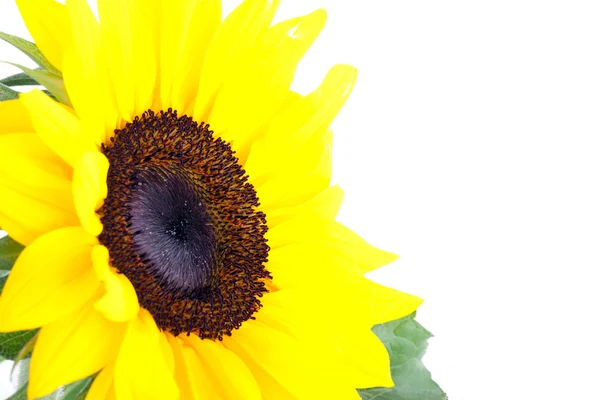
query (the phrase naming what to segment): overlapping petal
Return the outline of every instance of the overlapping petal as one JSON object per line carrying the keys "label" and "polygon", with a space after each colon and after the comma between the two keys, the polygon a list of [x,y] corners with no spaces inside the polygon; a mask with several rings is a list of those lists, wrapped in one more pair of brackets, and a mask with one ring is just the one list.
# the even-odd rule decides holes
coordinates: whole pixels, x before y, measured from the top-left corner
{"label": "overlapping petal", "polygon": [[103,154],[99,152],[85,152],[74,167],[72,187],[73,191],[72,195],[75,203],[75,208],[81,224],[88,233],[94,236],[98,236],[102,231],[102,224],[99,216],[95,213],[102,205],[108,193],[107,184],[107,178],[109,166],[109,162]]}
{"label": "overlapping petal", "polygon": [[31,398],[39,398],[52,392],[61,386],[92,375],[100,370],[116,357],[126,328],[125,324],[116,324],[104,318],[102,314],[95,310],[93,304],[95,299],[91,299],[88,303],[80,309],[54,322],[44,326],[40,331],[33,353],[30,366],[30,381],[28,389],[28,393]]}
{"label": "overlapping petal", "polygon": [[52,65],[61,71],[62,67],[64,49],[71,45],[72,35],[70,26],[68,13],[65,6],[53,0],[16,0],[17,5],[30,33],[34,39],[37,45]]}
{"label": "overlapping petal", "polygon": [[79,309],[94,295],[100,283],[95,276],[91,264],[91,251],[96,239],[86,233],[82,228],[65,228],[48,233],[40,237],[26,248],[17,260],[10,274],[0,298],[0,331],[13,331],[31,329],[53,322]]}
{"label": "overlapping petal", "polygon": [[134,318],[139,312],[140,307],[134,287],[125,275],[117,273],[109,264],[109,253],[106,247],[100,245],[93,247],[92,254],[92,263],[97,277],[104,285],[104,292],[102,296],[93,306],[108,319],[117,322],[125,322]]}
{"label": "overlapping petal", "polygon": [[121,400],[151,399],[162,400],[174,400],[179,398],[179,390],[174,378],[174,374],[169,365],[169,361],[163,352],[160,337],[160,333],[152,316],[146,310],[141,309],[138,317],[131,321],[128,328],[116,361],[115,370],[115,390],[117,398]]}
{"label": "overlapping petal", "polygon": [[[15,265],[0,300],[0,332],[43,326],[32,358],[30,397],[44,396],[58,386],[100,371],[87,398],[150,399],[359,399],[356,387],[391,386],[387,351],[370,329],[375,324],[406,316],[420,304],[420,299],[368,281],[364,273],[393,261],[397,256],[375,248],[335,220],[344,196],[340,187],[330,187],[332,134],[329,126],[351,92],[357,73],[353,66],[335,66],[316,91],[304,97],[289,90],[299,60],[321,31],[326,17],[323,10],[270,26],[280,0],[246,0],[221,23],[221,0],[194,0],[175,2],[163,0],[99,0],[99,22],[85,0],[66,0],[66,6],[52,1],[17,0],[32,35],[51,63],[62,69],[72,108],[61,105],[37,90],[23,95],[20,101],[0,103],[0,141],[0,225],[19,241],[29,245]],[[94,238],[104,229],[97,213],[107,195],[108,159],[97,150],[120,128],[148,109],[158,110],[171,108],[210,124],[216,135],[231,144],[257,193],[269,224],[267,238],[271,249],[267,267],[274,279],[265,283],[272,292],[264,295],[263,308],[221,343],[182,334],[179,338],[160,331],[152,315],[141,307],[130,280],[110,265],[109,251]],[[346,332],[335,330],[346,321]]]}
{"label": "overlapping petal", "polygon": [[0,118],[0,135],[7,133],[14,133],[19,132],[23,133],[28,132],[34,132],[35,130],[29,115],[29,111],[22,102],[17,99],[11,100],[0,102],[0,114],[3,118]]}
{"label": "overlapping petal", "polygon": [[72,169],[53,152],[46,145],[39,136],[33,133],[8,133],[0,135],[0,213],[10,217],[9,220],[0,214],[0,223],[15,239],[24,244],[28,244],[37,237],[46,232],[66,226],[72,226],[77,224],[71,191],[71,179]]}

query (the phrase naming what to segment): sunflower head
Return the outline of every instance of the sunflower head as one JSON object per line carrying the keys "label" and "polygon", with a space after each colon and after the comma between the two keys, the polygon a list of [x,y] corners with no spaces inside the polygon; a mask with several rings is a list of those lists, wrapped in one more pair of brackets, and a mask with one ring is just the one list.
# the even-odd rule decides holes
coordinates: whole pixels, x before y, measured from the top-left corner
{"label": "sunflower head", "polygon": [[319,87],[305,96],[289,90],[298,63],[324,26],[325,11],[272,24],[278,1],[246,0],[222,21],[219,0],[151,1],[98,0],[98,19],[84,0],[16,0],[21,13],[41,53],[35,53],[41,69],[24,71],[50,91],[33,90],[0,104],[0,225],[25,248],[14,265],[0,299],[0,332],[39,329],[31,360],[29,396],[35,399],[76,380],[95,375],[88,399],[278,399],[358,398],[357,388],[392,385],[387,350],[371,331],[373,325],[411,314],[421,299],[372,283],[363,274],[395,260],[395,255],[374,248],[335,219],[344,195],[339,187],[331,185],[331,123],[349,95],[357,75],[353,66],[333,66]]}

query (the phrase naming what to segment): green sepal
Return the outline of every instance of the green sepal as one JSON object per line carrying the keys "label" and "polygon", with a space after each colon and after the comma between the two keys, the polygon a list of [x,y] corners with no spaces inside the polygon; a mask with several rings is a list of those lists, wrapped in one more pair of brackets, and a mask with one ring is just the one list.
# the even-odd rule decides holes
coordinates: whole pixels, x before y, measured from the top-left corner
{"label": "green sepal", "polygon": [[7,236],[0,239],[0,277],[5,276],[12,268],[17,258],[24,248],[25,247],[14,240]]}
{"label": "green sepal", "polygon": [[380,388],[360,389],[359,394],[363,400],[447,400],[447,396],[442,390],[437,383],[432,380],[431,374],[426,368],[421,360],[427,348],[427,340],[433,335],[414,320],[416,313],[394,321],[374,326],[373,331],[385,346],[390,356],[391,372],[395,386],[391,388]]}
{"label": "green sepal", "polygon": [[0,80],[0,84],[3,84],[10,87],[21,86],[30,86],[39,85],[39,83],[24,73],[19,73],[14,75],[13,75]]}
{"label": "green sepal", "polygon": [[20,93],[14,90],[2,83],[0,83],[0,102],[8,100],[13,100],[18,98],[19,94]]}
{"label": "green sepal", "polygon": [[20,50],[32,60],[40,67],[45,70],[52,71],[56,73],[60,73],[57,68],[54,67],[41,52],[37,46],[33,43],[19,37],[2,32],[0,32],[0,39],[4,40],[15,47]]}
{"label": "green sepal", "polygon": [[66,91],[62,74],[59,72],[37,69],[33,70],[19,64],[8,62],[4,62],[14,66],[22,70],[23,72],[43,86],[58,99],[58,101],[66,105],[70,105],[70,101]]}
{"label": "green sepal", "polygon": [[36,330],[21,331],[4,333],[0,333],[0,356],[6,359],[10,360],[14,360],[18,356],[21,351],[31,340],[37,333],[40,329],[34,329]]}

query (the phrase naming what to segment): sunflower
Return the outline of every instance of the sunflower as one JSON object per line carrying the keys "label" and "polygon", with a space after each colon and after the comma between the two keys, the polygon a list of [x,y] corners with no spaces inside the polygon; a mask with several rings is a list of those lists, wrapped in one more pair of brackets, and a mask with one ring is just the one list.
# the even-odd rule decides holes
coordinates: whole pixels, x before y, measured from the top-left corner
{"label": "sunflower", "polygon": [[0,226],[25,247],[13,268],[0,298],[0,332],[10,332],[41,327],[32,353],[28,397],[39,398],[70,382],[97,374],[87,399],[356,399],[358,387],[392,386],[387,350],[371,330],[373,325],[409,315],[420,303],[420,299],[371,282],[364,274],[394,260],[397,256],[374,248],[335,219],[344,195],[339,186],[331,186],[331,122],[351,92],[357,72],[348,64],[333,67],[316,90],[304,96],[289,90],[299,61],[323,28],[327,16],[323,10],[272,25],[278,0],[246,0],[222,21],[220,0],[98,0],[98,19],[84,0],[16,0],[22,15],[38,47],[64,80],[64,95],[55,99],[36,89],[0,104]]}

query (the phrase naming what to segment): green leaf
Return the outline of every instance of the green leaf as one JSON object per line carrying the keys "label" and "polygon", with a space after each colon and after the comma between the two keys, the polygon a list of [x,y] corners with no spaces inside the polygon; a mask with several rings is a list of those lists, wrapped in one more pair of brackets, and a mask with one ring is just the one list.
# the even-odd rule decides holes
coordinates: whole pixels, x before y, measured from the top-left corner
{"label": "green leaf", "polygon": [[17,99],[20,93],[12,89],[4,84],[0,83],[0,102],[3,101]]}
{"label": "green leaf", "polygon": [[0,39],[4,40],[23,52],[40,67],[46,70],[55,72],[56,73],[60,73],[46,58],[35,44],[19,37],[12,35],[6,33],[0,32]]}
{"label": "green leaf", "polygon": [[70,384],[62,388],[62,397],[57,397],[57,400],[77,400],[84,399],[92,384],[93,378],[89,377],[76,382]]}
{"label": "green leaf", "polygon": [[9,237],[6,236],[0,239],[0,272],[5,271],[10,271],[14,264],[17,258],[24,248],[23,246]]}
{"label": "green leaf", "polygon": [[23,385],[12,395],[6,400],[27,400],[27,386],[29,385]]}
{"label": "green leaf", "polygon": [[7,279],[7,276],[5,276],[0,278],[0,293],[1,295],[4,286]]}
{"label": "green leaf", "polygon": [[4,333],[0,333],[0,356],[6,359],[14,360],[21,350],[37,333],[39,329],[34,329],[36,330],[23,331]]}
{"label": "green leaf", "polygon": [[[93,381],[93,378],[86,378],[62,387],[50,394],[35,400],[83,400],[89,389]],[[27,394],[28,382],[19,387],[18,391],[6,400],[27,400]]]}
{"label": "green leaf", "polygon": [[427,340],[433,335],[415,320],[415,313],[404,318],[375,326],[373,330],[383,343],[388,351],[390,358],[392,376],[395,386],[391,388],[380,388],[360,389],[359,393],[364,400],[447,400],[447,396],[438,385],[432,380],[430,372],[426,369],[421,360],[427,348]]}
{"label": "green leaf", "polygon": [[60,72],[51,71],[36,69],[38,70],[33,70],[18,64],[8,62],[4,62],[21,69],[26,74],[43,86],[51,93],[62,103],[66,105],[71,105],[66,91],[63,78]]}
{"label": "green leaf", "polygon": [[0,81],[0,83],[10,87],[17,86],[26,86],[39,85],[39,83],[34,80],[24,73],[20,73],[5,78]]}

